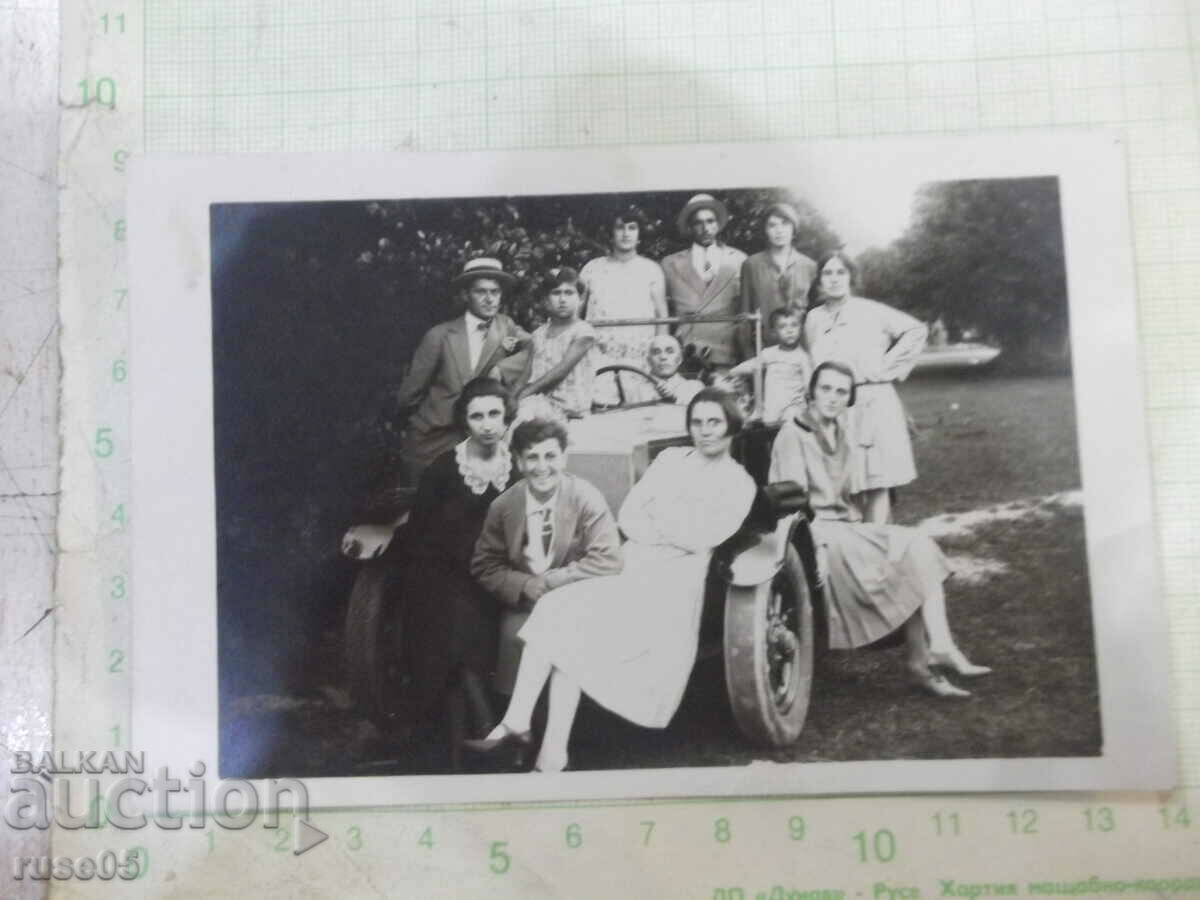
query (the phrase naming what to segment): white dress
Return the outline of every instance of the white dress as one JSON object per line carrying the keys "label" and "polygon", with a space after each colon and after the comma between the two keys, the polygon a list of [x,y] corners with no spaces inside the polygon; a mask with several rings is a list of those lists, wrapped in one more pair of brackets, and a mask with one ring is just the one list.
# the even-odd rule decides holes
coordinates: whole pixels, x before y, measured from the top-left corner
{"label": "white dress", "polygon": [[619,575],[578,581],[543,595],[518,636],[557,667],[573,677],[585,693],[610,710],[644,727],[666,727],[677,709],[695,661],[706,574],[712,549],[737,532],[750,508],[757,487],[747,472],[729,456],[713,463],[691,448],[670,448],[662,452],[626,498],[618,520],[629,541],[624,545],[624,571]]}

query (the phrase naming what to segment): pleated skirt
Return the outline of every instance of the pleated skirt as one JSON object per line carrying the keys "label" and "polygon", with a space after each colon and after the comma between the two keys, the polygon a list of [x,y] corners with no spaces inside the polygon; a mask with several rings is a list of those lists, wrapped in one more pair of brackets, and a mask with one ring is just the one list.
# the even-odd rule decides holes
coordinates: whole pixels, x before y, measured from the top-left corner
{"label": "pleated skirt", "polygon": [[886,636],[901,626],[923,605],[927,598],[949,575],[951,571],[939,547],[931,538],[911,528],[817,519],[812,526],[816,541],[827,548],[829,572],[823,594],[829,629],[829,644],[832,649],[851,649],[869,644]]}

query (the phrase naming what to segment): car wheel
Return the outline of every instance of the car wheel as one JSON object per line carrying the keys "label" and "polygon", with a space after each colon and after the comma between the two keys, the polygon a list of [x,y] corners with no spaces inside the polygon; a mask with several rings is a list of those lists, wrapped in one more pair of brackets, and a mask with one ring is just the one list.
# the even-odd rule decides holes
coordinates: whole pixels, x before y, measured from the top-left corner
{"label": "car wheel", "polygon": [[789,546],[782,569],[768,582],[749,587],[731,585],[727,590],[725,611],[724,648],[726,684],[734,718],[742,733],[755,744],[777,747],[791,745],[800,735],[806,718],[812,687],[814,646],[813,617],[806,577],[795,549]]}
{"label": "car wheel", "polygon": [[399,712],[398,707],[403,696],[401,605],[399,596],[399,577],[394,566],[382,559],[366,563],[357,574],[350,595],[344,629],[344,667],[347,689],[357,706],[371,717],[382,717]]}

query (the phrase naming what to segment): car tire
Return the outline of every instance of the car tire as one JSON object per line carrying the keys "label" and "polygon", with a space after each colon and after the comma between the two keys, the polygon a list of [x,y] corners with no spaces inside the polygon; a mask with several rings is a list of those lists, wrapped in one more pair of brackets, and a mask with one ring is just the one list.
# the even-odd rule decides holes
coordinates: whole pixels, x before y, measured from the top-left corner
{"label": "car tire", "polygon": [[724,655],[727,692],[736,724],[743,735],[756,744],[769,747],[785,747],[797,741],[807,717],[813,679],[814,635],[812,604],[804,571],[795,548],[789,545],[783,566],[770,581],[748,587],[729,585],[726,596],[724,630]]}
{"label": "car tire", "polygon": [[350,594],[344,628],[344,667],[347,690],[357,706],[371,718],[386,717],[400,712],[403,681],[401,643],[402,638],[400,578],[395,566],[384,558],[365,563],[357,574]]}

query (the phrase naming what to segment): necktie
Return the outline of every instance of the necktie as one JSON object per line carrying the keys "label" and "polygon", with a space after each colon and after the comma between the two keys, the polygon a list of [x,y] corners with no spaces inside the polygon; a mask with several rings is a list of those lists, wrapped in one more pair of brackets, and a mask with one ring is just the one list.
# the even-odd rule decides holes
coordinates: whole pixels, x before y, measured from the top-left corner
{"label": "necktie", "polygon": [[481,333],[485,333],[489,330],[490,322],[481,322],[476,325],[477,332]]}
{"label": "necktie", "polygon": [[548,555],[552,546],[553,530],[553,525],[550,516],[551,510],[545,507],[542,511],[543,520],[541,532],[543,552]]}

